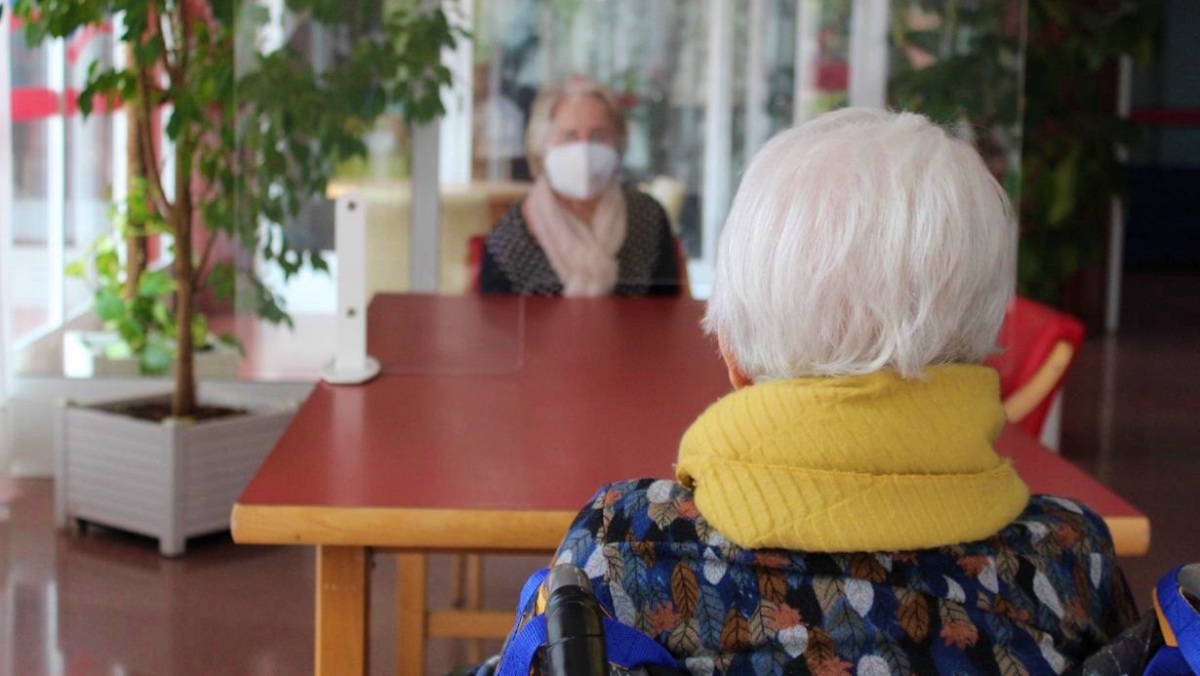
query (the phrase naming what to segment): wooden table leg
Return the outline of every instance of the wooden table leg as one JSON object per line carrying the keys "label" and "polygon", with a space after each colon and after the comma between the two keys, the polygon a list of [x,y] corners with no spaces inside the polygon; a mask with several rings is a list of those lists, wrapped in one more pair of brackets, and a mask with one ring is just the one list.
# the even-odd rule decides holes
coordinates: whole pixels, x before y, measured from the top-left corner
{"label": "wooden table leg", "polygon": [[451,556],[451,582],[450,605],[455,608],[463,608],[466,604],[466,555],[460,554],[455,554]]}
{"label": "wooden table leg", "polygon": [[398,601],[398,652],[397,659],[398,673],[402,676],[422,676],[425,672],[425,646],[427,631],[427,556],[423,553],[402,553],[397,556],[398,579],[397,583]]}
{"label": "wooden table leg", "polygon": [[[482,556],[478,554],[470,554],[465,556],[463,564],[466,569],[465,600],[468,609],[472,611],[482,611],[483,581],[483,569]],[[470,639],[467,648],[467,658],[469,663],[475,664],[481,661],[482,644],[479,639]]]}
{"label": "wooden table leg", "polygon": [[369,578],[367,568],[367,550],[362,547],[336,546],[317,546],[317,587],[316,610],[315,673],[320,676],[336,674],[367,674],[368,614]]}

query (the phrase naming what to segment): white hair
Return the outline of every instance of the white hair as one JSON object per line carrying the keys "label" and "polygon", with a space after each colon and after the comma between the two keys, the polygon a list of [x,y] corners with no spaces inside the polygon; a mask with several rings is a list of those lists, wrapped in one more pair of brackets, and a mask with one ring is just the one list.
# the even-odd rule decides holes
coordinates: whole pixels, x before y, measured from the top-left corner
{"label": "white hair", "polygon": [[1016,225],[1008,199],[975,150],[920,115],[851,108],[837,111],[776,135],[754,157],[744,175],[719,241],[714,290],[708,305],[704,328],[717,334],[747,376],[756,381],[811,376],[845,376],[892,369],[905,378],[921,377],[926,365],[949,363],[978,363],[991,354],[1014,284]]}

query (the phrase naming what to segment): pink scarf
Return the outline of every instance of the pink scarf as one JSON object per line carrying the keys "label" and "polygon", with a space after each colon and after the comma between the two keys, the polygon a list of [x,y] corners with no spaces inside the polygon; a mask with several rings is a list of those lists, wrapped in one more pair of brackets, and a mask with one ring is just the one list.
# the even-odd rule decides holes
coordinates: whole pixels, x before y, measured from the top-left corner
{"label": "pink scarf", "polygon": [[545,253],[552,267],[562,283],[564,296],[603,296],[612,292],[618,281],[619,268],[617,255],[625,239],[627,230],[627,212],[623,192],[616,181],[601,195],[590,226],[571,214],[554,194],[547,178],[543,175],[537,179],[525,202],[524,211],[529,231]]}

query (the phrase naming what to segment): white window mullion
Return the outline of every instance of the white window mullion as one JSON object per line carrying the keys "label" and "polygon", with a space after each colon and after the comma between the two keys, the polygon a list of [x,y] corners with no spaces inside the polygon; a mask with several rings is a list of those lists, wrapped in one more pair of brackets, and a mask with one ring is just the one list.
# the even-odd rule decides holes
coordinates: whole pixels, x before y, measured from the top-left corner
{"label": "white window mullion", "polygon": [[849,102],[851,106],[882,108],[886,107],[886,90],[888,70],[888,22],[890,7],[890,0],[853,0],[851,11],[851,26],[849,60]]}
{"label": "white window mullion", "polygon": [[[435,119],[429,123],[411,126],[411,139],[410,144],[412,175],[411,188],[410,290],[419,293],[432,293],[438,291],[441,214],[441,203],[439,182],[440,144],[439,120]],[[422,6],[427,9],[438,6],[439,0],[422,0]]]}
{"label": "white window mullion", "polygon": [[744,154],[747,161],[765,141],[770,131],[770,123],[767,111],[768,93],[767,70],[764,56],[767,41],[763,37],[768,31],[766,16],[766,0],[749,0],[747,30],[749,36],[756,36],[746,41],[745,102]]}
{"label": "white window mullion", "polygon": [[[128,173],[129,169],[127,157],[128,137],[129,130],[124,108],[112,111],[110,119],[112,138],[112,201],[119,203],[124,201],[128,192]],[[125,44],[119,38],[124,33],[123,13],[112,16],[111,22],[113,38],[111,60],[117,70],[126,66]]]}
{"label": "white window mullion", "polygon": [[715,263],[718,236],[728,209],[732,190],[730,165],[732,160],[732,94],[733,0],[708,0],[707,43],[708,58],[706,83],[703,196],[702,211],[702,257],[705,267],[711,269]]}
{"label": "white window mullion", "polygon": [[66,171],[66,126],[67,122],[65,39],[56,39],[45,44],[48,70],[47,85],[58,97],[58,114],[47,120],[47,235],[48,295],[48,329],[55,329],[63,324],[65,317],[65,275]]}
{"label": "white window mullion", "polygon": [[[9,313],[8,291],[10,282],[8,278],[12,230],[13,162],[10,73],[10,11],[5,11],[0,17],[0,447],[0,473],[7,469],[8,445],[4,405],[9,389],[7,361],[10,344],[9,335]],[[7,665],[0,657],[0,667]]]}
{"label": "white window mullion", "polygon": [[817,89],[817,67],[819,52],[820,10],[819,0],[796,0],[796,38],[793,92],[793,120],[797,125],[814,117],[814,107],[819,93]]}
{"label": "white window mullion", "polygon": [[[455,49],[443,49],[441,62],[451,70],[453,76],[452,85],[443,91],[442,98],[446,111],[440,123],[440,143],[442,156],[439,168],[441,181],[447,183],[467,183],[472,179],[474,56],[473,40],[459,37]],[[474,16],[474,3],[470,0],[446,0],[447,17],[457,26],[466,29],[472,28]]]}

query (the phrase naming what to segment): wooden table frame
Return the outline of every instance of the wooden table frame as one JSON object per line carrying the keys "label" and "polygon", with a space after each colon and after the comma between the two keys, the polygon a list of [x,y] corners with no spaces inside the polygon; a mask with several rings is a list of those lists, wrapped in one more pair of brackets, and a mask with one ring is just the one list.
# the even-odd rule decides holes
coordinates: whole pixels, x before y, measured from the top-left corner
{"label": "wooden table frame", "polygon": [[428,555],[436,553],[467,554],[468,586],[479,585],[478,556],[484,554],[543,554],[551,556],[576,514],[572,512],[554,512],[530,514],[464,510],[461,514],[385,509],[353,508],[314,511],[303,507],[275,507],[236,505],[231,520],[239,542],[286,544],[316,543],[317,572],[315,670],[319,674],[362,674],[367,672],[369,579],[370,559],[376,554],[397,554],[397,620],[398,674],[425,674],[425,643],[428,638],[504,638],[516,619],[513,611],[489,611],[471,607],[461,610],[430,610],[428,603]]}
{"label": "wooden table frame", "polygon": [[[692,301],[531,299],[451,298],[383,296],[371,305],[368,332],[372,352],[384,365],[384,374],[364,387],[316,386],[233,510],[230,527],[238,543],[315,546],[317,558],[315,667],[318,675],[366,673],[370,559],[375,553],[397,553],[398,671],[402,674],[424,674],[426,637],[492,638],[506,635],[514,614],[470,608],[430,611],[427,596],[428,554],[553,553],[588,495],[602,484],[616,480],[667,475],[682,431],[710,403],[729,389],[713,349],[697,328],[703,305]],[[1090,477],[1011,426],[997,444],[1034,491],[1079,498],[1105,517],[1120,555],[1143,555],[1149,546],[1149,522],[1144,515]],[[428,365],[452,348],[467,357],[473,370],[440,375]],[[550,399],[557,404],[552,416],[527,416],[525,407]],[[476,426],[462,426],[463,409],[493,417]],[[635,443],[646,452],[613,455],[608,449]],[[475,558],[468,566],[468,585],[480,586]],[[472,472],[495,477],[487,486],[470,482]],[[596,435],[608,435],[599,451],[588,447]],[[505,305],[519,304],[519,314],[506,314]],[[520,331],[508,319],[521,317]]]}
{"label": "wooden table frame", "polygon": [[[436,553],[487,554],[553,554],[576,514],[569,512],[514,513],[467,510],[446,512],[396,509],[355,508],[311,510],[305,508],[237,505],[232,516],[238,541],[281,544],[317,543],[316,668],[317,674],[362,674],[367,672],[367,611],[369,596],[369,560],[376,552],[397,554],[397,616],[398,674],[425,674],[425,645],[427,638],[504,638],[513,625],[514,611],[429,610],[427,555]],[[1120,555],[1143,555],[1149,548],[1149,521],[1143,516],[1106,516]]]}

